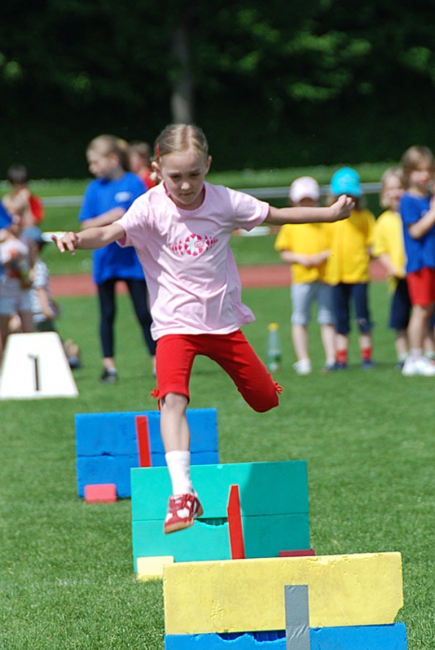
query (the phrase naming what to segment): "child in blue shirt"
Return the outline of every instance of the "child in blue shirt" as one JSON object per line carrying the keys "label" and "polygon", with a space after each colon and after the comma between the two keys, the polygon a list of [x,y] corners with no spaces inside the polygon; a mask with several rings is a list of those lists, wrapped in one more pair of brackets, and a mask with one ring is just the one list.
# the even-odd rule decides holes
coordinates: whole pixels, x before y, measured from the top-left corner
{"label": "child in blue shirt", "polygon": [[[98,289],[100,309],[100,336],[103,355],[103,372],[100,379],[105,383],[113,383],[118,377],[114,357],[114,322],[116,313],[115,290],[116,283],[121,280],[126,283],[132,300],[135,312],[142,329],[144,339],[154,364],[155,345],[150,332],[152,321],[148,306],[148,291],[141,265],[133,247],[122,248],[115,242],[93,252],[93,277]],[[83,229],[107,225],[119,219],[135,200],[146,191],[142,181],[134,174],[128,171],[128,146],[126,142],[111,135],[101,135],[92,140],[86,151],[89,169],[96,178],[87,187],[79,217]]]}
{"label": "child in blue shirt", "polygon": [[434,177],[434,156],[428,147],[412,146],[402,156],[402,167],[406,191],[400,202],[400,209],[403,225],[404,242],[407,261],[406,268],[406,276],[412,307],[412,311],[408,329],[409,340],[411,349],[402,371],[405,376],[421,375],[426,376],[435,376],[435,367],[434,362],[423,355],[423,344],[435,302],[435,200],[429,189]]}

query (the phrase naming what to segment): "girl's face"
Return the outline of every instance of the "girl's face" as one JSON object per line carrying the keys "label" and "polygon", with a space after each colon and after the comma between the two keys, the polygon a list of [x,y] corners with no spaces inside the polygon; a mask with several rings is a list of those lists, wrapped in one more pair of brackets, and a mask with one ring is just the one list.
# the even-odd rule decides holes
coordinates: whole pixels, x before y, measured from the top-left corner
{"label": "girl's face", "polygon": [[111,179],[117,177],[119,169],[121,168],[118,157],[114,154],[108,154],[104,155],[94,150],[89,150],[87,154],[88,167],[91,174],[97,178],[104,179]]}
{"label": "girl's face", "polygon": [[422,195],[426,195],[429,189],[429,185],[433,179],[434,174],[434,170],[432,165],[430,161],[426,161],[428,162],[423,162],[415,169],[410,172],[409,179],[409,188],[418,194]]}
{"label": "girl's face", "polygon": [[392,210],[398,212],[400,200],[404,192],[404,190],[400,180],[396,175],[392,175],[385,178],[384,185],[382,195],[383,203],[387,206]]}
{"label": "girl's face", "polygon": [[204,191],[203,187],[205,177],[209,170],[211,162],[211,157],[205,158],[201,152],[194,150],[190,150],[185,152],[166,154],[157,162],[153,162],[153,168],[164,182],[167,190],[175,204],[180,208],[186,210],[194,210],[201,206],[204,199]]}

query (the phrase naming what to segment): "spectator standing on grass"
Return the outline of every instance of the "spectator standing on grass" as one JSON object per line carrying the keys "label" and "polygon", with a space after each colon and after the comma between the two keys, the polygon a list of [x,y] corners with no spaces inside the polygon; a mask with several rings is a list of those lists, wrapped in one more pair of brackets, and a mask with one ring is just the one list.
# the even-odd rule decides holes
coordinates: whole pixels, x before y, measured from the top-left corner
{"label": "spectator standing on grass", "polygon": [[190,436],[186,414],[189,398],[189,380],[195,356],[199,354],[212,358],[230,375],[244,399],[256,411],[263,412],[276,407],[280,390],[246,339],[240,328],[255,317],[241,301],[241,285],[229,243],[233,231],[241,228],[249,230],[263,223],[282,225],[289,222],[332,221],[348,217],[352,201],[344,196],[329,208],[275,208],[249,195],[204,182],[211,163],[206,137],[197,126],[178,124],[168,126],[157,139],[153,167],[162,182],[137,200],[126,214],[117,221],[101,228],[93,228],[80,233],[68,233],[58,240],[54,237],[60,251],[96,248],[118,241],[122,245],[133,245],[137,249],[149,283],[154,337],[157,341],[157,389],[153,394],[158,397],[161,410],[161,431],[172,487],[164,529],[168,533],[191,526],[203,510],[190,479]]}
{"label": "spectator standing on grass", "polygon": [[351,307],[353,302],[359,335],[359,343],[362,369],[367,370],[375,367],[372,357],[372,324],[369,307],[369,285],[370,279],[369,266],[373,242],[375,219],[373,213],[364,207],[361,184],[358,173],[353,168],[345,167],[337,171],[331,179],[330,192],[332,201],[344,193],[351,198],[355,205],[348,220],[334,224],[330,258],[330,280],[333,285],[333,302],[336,327],[337,369],[348,369],[348,354]]}
{"label": "spectator standing on grass", "polygon": [[430,188],[434,179],[434,158],[431,150],[422,146],[412,146],[404,152],[401,162],[406,191],[401,200],[400,205],[406,256],[406,276],[412,308],[408,331],[410,351],[401,372],[406,376],[420,375],[425,376],[435,376],[435,364],[423,354],[423,347],[435,301],[435,201]]}
{"label": "spectator standing on grass", "polygon": [[[110,242],[105,246],[93,252],[93,278],[98,290],[100,313],[100,337],[103,356],[103,372],[100,379],[105,383],[114,383],[118,377],[115,361],[114,325],[116,313],[115,288],[118,281],[124,281],[127,285],[136,315],[141,327],[144,339],[154,366],[155,352],[155,344],[150,331],[152,321],[148,305],[148,293],[143,271],[135,250],[132,246],[121,248],[114,242]],[[146,190],[141,180],[134,174],[128,171],[128,146],[126,142],[112,135],[101,135],[92,140],[88,146],[86,152],[90,173],[96,177],[87,187],[79,216],[83,231],[98,226],[106,226],[118,220],[130,207],[135,199],[142,195]]]}
{"label": "spectator standing on grass", "polygon": [[[290,224],[282,226],[276,239],[275,249],[279,250],[281,259],[291,265],[292,281],[291,285],[292,315],[292,335],[297,361],[293,366],[297,374],[305,375],[313,371],[308,349],[308,327],[312,302],[318,302],[318,320],[326,359],[324,371],[335,370],[335,335],[332,299],[332,288],[328,281],[328,261],[330,253],[332,226],[326,223],[308,223],[306,224]],[[300,177],[291,184],[289,194],[291,204],[296,207],[315,207],[319,205],[320,189],[316,180],[311,177]]]}

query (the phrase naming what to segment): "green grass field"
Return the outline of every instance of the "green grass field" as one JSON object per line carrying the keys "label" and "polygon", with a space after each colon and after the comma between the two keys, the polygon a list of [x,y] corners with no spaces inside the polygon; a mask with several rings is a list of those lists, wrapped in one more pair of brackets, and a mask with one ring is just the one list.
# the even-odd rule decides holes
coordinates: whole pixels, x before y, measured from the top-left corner
{"label": "green grass field", "polygon": [[[192,379],[192,408],[217,407],[222,463],[300,459],[308,460],[311,533],[312,546],[320,554],[396,551],[402,552],[405,606],[397,617],[407,625],[410,650],[433,650],[435,635],[433,525],[435,510],[435,456],[432,425],[433,417],[434,381],[429,378],[404,378],[394,368],[392,336],[385,326],[388,299],[383,283],[372,286],[372,303],[376,324],[374,342],[377,370],[365,372],[359,370],[355,331],[352,336],[350,370],[326,376],[319,372],[323,362],[317,327],[311,327],[311,349],[315,372],[302,378],[292,372],[293,354],[289,338],[290,303],[287,288],[244,291],[244,300],[255,312],[258,320],[244,330],[260,355],[264,357],[268,321],[275,320],[280,324],[283,348],[283,365],[276,377],[284,387],[280,407],[265,415],[254,414],[243,402],[225,374],[208,359],[197,358]],[[128,299],[124,295],[119,302],[117,341],[120,381],[116,386],[99,384],[100,365],[96,326],[97,310],[94,298],[64,298],[59,328],[63,337],[72,336],[82,345],[84,368],[76,372],[79,398],[1,402],[0,531],[0,650],[125,650],[163,650],[164,625],[161,582],[136,583],[132,564],[130,500],[121,500],[111,505],[86,505],[76,494],[74,414],[88,412],[152,409],[157,406],[148,394],[155,385]]]}

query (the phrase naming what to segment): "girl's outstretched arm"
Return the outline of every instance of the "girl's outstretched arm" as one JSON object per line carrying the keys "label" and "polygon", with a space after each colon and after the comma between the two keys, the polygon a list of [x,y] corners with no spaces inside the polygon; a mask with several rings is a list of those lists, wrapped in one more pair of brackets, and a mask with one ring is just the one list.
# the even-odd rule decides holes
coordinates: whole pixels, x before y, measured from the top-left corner
{"label": "girl's outstretched arm", "polygon": [[333,222],[345,219],[349,217],[354,204],[353,200],[345,195],[341,195],[330,207],[291,207],[277,208],[270,205],[269,213],[264,223],[268,223],[274,225],[280,225],[292,223],[329,222]]}
{"label": "girl's outstretched arm", "polygon": [[53,234],[52,238],[61,253],[68,251],[73,255],[76,249],[94,249],[103,247],[126,236],[125,231],[119,223],[114,223],[106,226],[89,228],[83,231],[77,233],[71,232],[66,233],[60,238]]}

